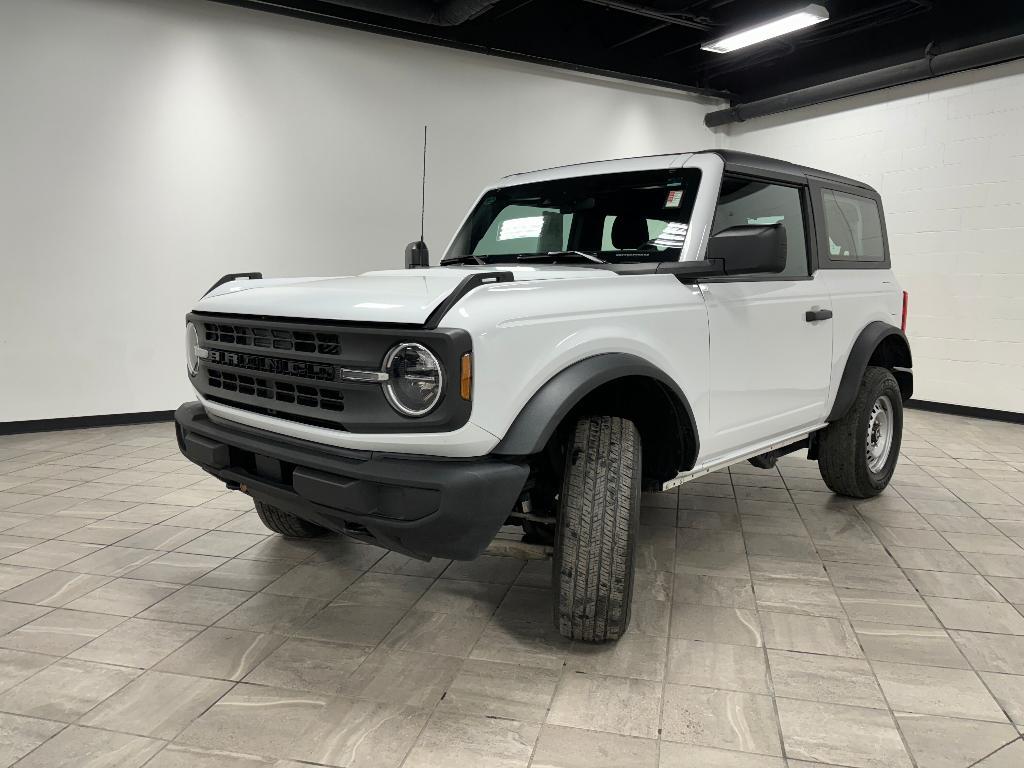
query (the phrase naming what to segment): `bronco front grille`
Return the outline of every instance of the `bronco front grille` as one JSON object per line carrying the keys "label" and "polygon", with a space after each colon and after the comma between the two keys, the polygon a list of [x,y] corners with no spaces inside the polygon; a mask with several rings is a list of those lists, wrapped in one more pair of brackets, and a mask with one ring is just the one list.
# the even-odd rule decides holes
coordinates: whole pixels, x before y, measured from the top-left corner
{"label": "bronco front grille", "polygon": [[340,416],[345,409],[345,397],[338,378],[342,349],[341,333],[330,328],[294,326],[236,318],[210,318],[196,317],[194,321],[207,354],[202,360],[200,391],[223,403],[321,426],[326,425],[344,429]]}

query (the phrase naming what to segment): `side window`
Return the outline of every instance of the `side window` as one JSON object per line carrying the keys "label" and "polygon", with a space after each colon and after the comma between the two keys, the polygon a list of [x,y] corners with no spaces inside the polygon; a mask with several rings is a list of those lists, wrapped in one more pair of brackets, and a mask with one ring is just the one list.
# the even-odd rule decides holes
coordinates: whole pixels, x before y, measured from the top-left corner
{"label": "side window", "polygon": [[712,229],[712,235],[734,226],[754,224],[773,224],[781,221],[786,231],[788,249],[786,266],[781,275],[796,277],[809,275],[803,196],[799,188],[762,181],[726,176],[723,181]]}
{"label": "side window", "polygon": [[822,194],[830,261],[881,262],[886,259],[879,210],[875,200],[830,189],[823,189]]}

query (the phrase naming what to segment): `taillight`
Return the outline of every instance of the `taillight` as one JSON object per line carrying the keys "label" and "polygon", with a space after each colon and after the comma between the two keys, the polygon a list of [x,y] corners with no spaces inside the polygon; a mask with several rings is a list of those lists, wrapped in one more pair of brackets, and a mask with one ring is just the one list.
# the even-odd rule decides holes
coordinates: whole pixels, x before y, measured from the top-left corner
{"label": "taillight", "polygon": [[901,330],[905,332],[907,327],[908,307],[909,296],[908,291],[904,290],[902,293],[902,309]]}

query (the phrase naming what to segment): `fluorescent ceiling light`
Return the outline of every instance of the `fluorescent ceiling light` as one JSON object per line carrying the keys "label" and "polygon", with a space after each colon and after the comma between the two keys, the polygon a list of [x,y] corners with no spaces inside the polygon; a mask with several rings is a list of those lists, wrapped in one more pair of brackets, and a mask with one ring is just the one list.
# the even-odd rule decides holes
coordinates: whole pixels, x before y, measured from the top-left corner
{"label": "fluorescent ceiling light", "polygon": [[829,16],[827,9],[817,4],[811,4],[803,9],[702,45],[701,50],[718,53],[726,53],[755,44],[802,29],[827,20]]}

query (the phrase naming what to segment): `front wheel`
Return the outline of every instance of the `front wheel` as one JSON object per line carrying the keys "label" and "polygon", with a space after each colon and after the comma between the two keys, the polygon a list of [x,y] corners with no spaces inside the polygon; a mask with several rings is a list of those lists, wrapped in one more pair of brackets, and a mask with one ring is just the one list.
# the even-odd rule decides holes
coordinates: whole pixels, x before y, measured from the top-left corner
{"label": "front wheel", "polygon": [[903,421],[903,408],[901,391],[892,373],[887,369],[879,367],[868,367],[855,400],[846,414],[823,432],[818,458],[820,473],[827,486],[837,494],[857,498],[867,498],[881,493],[889,484],[895,469],[901,444]]}
{"label": "front wheel", "polygon": [[560,498],[554,565],[557,593],[554,606],[555,624],[563,636],[576,640],[603,642],[620,638],[627,628],[630,616],[641,484],[641,443],[638,431],[633,422],[619,417],[598,416],[580,419],[568,447]]}

